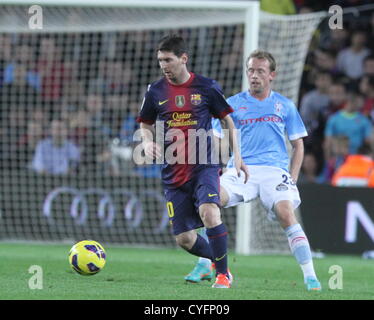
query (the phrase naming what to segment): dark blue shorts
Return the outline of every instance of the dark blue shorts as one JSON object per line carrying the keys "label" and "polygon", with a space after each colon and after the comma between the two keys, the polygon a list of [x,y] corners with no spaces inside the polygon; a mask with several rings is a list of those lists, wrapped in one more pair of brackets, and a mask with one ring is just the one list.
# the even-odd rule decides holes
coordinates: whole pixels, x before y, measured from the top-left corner
{"label": "dark blue shorts", "polygon": [[176,189],[171,189],[165,188],[165,195],[167,203],[167,207],[169,216],[169,220],[173,228],[174,236],[184,232],[203,227],[203,223],[200,217],[198,210],[199,206],[204,203],[215,203],[220,207],[220,196],[219,198],[220,184],[219,180],[220,174],[220,168],[216,167],[208,167],[210,168],[205,168],[198,172],[195,177]]}

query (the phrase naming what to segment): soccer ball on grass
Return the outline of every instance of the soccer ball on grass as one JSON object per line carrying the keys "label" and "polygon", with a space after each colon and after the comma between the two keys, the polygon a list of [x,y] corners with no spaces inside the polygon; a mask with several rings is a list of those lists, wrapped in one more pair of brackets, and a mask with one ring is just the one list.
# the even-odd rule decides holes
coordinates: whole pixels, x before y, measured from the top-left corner
{"label": "soccer ball on grass", "polygon": [[77,243],[70,249],[69,254],[69,261],[70,265],[74,271],[81,275],[92,275],[96,274],[104,268],[106,261],[106,254],[104,249],[101,244],[95,241],[91,240],[84,240]]}

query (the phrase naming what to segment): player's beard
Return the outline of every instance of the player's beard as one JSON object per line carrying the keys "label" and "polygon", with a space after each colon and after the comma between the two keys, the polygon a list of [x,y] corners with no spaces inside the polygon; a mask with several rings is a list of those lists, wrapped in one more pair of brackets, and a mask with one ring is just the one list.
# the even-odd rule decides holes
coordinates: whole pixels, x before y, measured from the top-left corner
{"label": "player's beard", "polygon": [[165,72],[165,70],[163,73],[166,78],[170,81],[172,82],[176,82],[177,81],[177,77],[176,77],[175,73],[174,73],[170,71]]}
{"label": "player's beard", "polygon": [[261,94],[263,93],[265,88],[260,84],[256,85],[250,85],[250,90],[251,94],[255,94],[256,95]]}

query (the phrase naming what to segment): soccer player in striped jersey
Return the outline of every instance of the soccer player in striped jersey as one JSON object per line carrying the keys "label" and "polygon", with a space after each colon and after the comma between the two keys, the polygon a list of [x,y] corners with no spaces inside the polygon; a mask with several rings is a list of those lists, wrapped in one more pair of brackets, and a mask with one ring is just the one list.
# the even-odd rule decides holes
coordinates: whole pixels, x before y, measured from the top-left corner
{"label": "soccer player in striped jersey", "polygon": [[[214,80],[189,72],[187,68],[188,55],[186,45],[183,39],[178,36],[167,36],[160,41],[157,51],[158,61],[164,77],[149,86],[145,96],[139,116],[137,120],[140,124],[141,132],[145,154],[152,159],[164,158],[161,173],[169,216],[178,245],[192,254],[210,259],[215,262],[216,272],[216,280],[212,287],[219,288],[231,288],[232,277],[227,266],[227,230],[221,219],[220,213],[219,182],[220,164],[212,162],[211,153],[213,147],[211,143],[213,139],[207,139],[205,143],[199,140],[199,146],[189,140],[191,132],[212,132],[212,117],[217,118],[223,127],[230,131],[230,146],[234,155],[234,171],[246,180],[248,172],[246,167],[242,161],[234,132],[235,128],[230,115],[232,109],[225,99],[219,86]],[[162,146],[154,140],[154,127],[155,121],[162,122],[164,138]],[[209,242],[196,233],[195,229],[205,226]],[[200,162],[200,155],[208,156]],[[204,145],[206,149],[201,151],[200,145]]]}
{"label": "soccer player in striped jersey", "polygon": [[[273,56],[265,51],[256,50],[248,58],[246,62],[247,76],[249,84],[249,90],[237,94],[227,99],[234,111],[231,115],[236,126],[241,132],[241,138],[239,142],[243,159],[249,170],[251,176],[245,185],[243,178],[235,175],[231,158],[227,165],[227,170],[220,178],[221,187],[220,191],[222,207],[231,207],[251,200],[259,196],[268,213],[270,219],[277,219],[284,230],[287,237],[291,251],[299,264],[303,273],[305,283],[308,290],[321,290],[321,286],[315,274],[310,247],[306,236],[294,213],[294,209],[298,207],[301,202],[296,184],[304,155],[303,138],[308,135],[294,103],[285,97],[271,89],[271,84],[276,74],[276,63]],[[211,266],[209,260],[201,258],[191,273],[184,278],[188,281],[197,282],[210,279]],[[293,148],[292,156],[290,161],[286,147],[285,132],[286,132]],[[222,137],[220,124],[213,120],[213,126],[216,136]]]}

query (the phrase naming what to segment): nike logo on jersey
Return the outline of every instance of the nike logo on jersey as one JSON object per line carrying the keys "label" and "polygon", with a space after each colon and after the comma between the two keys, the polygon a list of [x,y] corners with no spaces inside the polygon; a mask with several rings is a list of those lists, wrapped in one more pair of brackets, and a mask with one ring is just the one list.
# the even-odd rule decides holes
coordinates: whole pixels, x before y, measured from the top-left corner
{"label": "nike logo on jersey", "polygon": [[247,110],[249,108],[245,107],[239,107],[238,111],[239,110]]}
{"label": "nike logo on jersey", "polygon": [[213,197],[218,195],[216,194],[210,194],[209,192],[208,197]]}
{"label": "nike logo on jersey", "polygon": [[215,260],[215,261],[219,261],[223,259],[226,255],[226,253],[221,257],[217,257]]}
{"label": "nike logo on jersey", "polygon": [[167,99],[163,101],[159,101],[159,105],[162,105],[166,103],[169,99]]}

